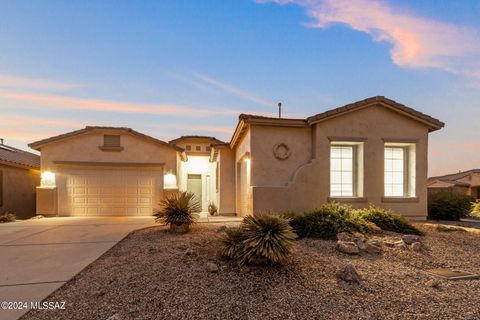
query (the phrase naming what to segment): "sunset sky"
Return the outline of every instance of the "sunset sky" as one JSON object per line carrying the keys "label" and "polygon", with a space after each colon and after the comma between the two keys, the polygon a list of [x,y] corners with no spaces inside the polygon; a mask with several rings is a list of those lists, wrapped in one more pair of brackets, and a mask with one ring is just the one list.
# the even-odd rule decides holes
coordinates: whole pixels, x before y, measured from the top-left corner
{"label": "sunset sky", "polygon": [[433,175],[480,167],[480,0],[449,1],[445,0],[398,1],[354,0],[236,0],[88,1],[53,1],[0,1],[0,135],[7,144],[28,150],[27,143],[91,125],[126,126],[164,140],[191,134],[211,135],[229,141],[240,112],[274,115],[278,101],[283,102],[285,117],[305,117],[375,95],[383,95],[446,122],[445,128],[430,135],[429,172]]}

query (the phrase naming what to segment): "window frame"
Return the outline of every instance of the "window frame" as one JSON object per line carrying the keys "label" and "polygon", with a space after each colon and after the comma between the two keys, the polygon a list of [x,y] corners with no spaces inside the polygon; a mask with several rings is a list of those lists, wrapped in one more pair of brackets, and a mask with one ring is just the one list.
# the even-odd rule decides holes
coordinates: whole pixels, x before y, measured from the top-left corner
{"label": "window frame", "polygon": [[[416,163],[416,154],[417,142],[402,142],[398,141],[390,142],[384,140],[384,144],[383,161],[384,165],[383,172],[384,177],[383,182],[384,188],[383,197],[388,203],[388,199],[416,199],[416,170],[417,172]],[[385,151],[387,148],[398,149],[402,149],[403,155],[403,195],[387,195],[387,185],[385,180],[387,171],[386,170],[385,163],[386,159],[385,155]]]}
{"label": "window frame", "polygon": [[[116,148],[121,147],[121,135],[108,134],[104,134],[103,139],[103,147],[112,148]],[[111,143],[107,143],[109,138],[117,140],[118,138],[118,143],[113,144]]]}
{"label": "window frame", "polygon": [[[330,183],[329,198],[355,198],[359,197],[358,192],[358,146],[355,144],[350,144],[339,142],[332,142],[330,145]],[[352,176],[352,195],[332,195],[332,173],[334,172],[331,165],[332,161],[332,149],[336,147],[339,148],[344,148],[346,147],[351,148],[352,156],[351,161],[352,159],[352,170],[351,168]],[[339,171],[341,175],[343,171]],[[340,160],[344,160],[341,157]],[[342,186],[342,183],[339,184]],[[342,191],[339,192],[342,193]]]}

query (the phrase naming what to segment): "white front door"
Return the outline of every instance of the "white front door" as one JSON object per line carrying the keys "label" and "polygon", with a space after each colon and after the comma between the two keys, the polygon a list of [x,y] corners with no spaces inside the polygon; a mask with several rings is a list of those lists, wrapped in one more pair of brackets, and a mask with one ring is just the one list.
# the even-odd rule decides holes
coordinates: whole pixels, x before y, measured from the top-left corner
{"label": "white front door", "polygon": [[203,204],[202,191],[202,175],[200,174],[188,174],[187,177],[187,191],[192,193],[195,194],[195,200],[198,201],[201,205]]}

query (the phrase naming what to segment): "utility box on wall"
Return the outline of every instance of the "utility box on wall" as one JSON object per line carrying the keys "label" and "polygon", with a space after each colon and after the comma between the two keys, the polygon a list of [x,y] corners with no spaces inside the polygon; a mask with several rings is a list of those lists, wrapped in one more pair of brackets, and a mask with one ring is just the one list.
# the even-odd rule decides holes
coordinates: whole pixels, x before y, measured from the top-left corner
{"label": "utility box on wall", "polygon": [[58,212],[57,211],[57,187],[36,187],[36,199],[37,204],[36,211],[37,215],[52,216],[57,216]]}

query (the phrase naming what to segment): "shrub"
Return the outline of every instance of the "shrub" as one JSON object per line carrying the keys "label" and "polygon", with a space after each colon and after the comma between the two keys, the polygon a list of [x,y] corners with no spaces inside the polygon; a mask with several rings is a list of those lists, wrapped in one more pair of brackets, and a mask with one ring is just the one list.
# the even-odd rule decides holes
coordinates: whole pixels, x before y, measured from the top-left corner
{"label": "shrub", "polygon": [[471,209],[471,216],[478,218],[480,218],[480,200],[477,200],[476,202],[472,204]]}
{"label": "shrub", "polygon": [[268,214],[261,214],[261,215],[245,217],[240,227],[227,229],[221,240],[223,245],[222,256],[235,260],[239,265],[252,264],[266,264],[268,265],[281,263],[285,261],[289,254],[297,236],[293,231],[289,224],[289,220],[279,216]]}
{"label": "shrub", "polygon": [[163,199],[160,202],[161,209],[154,214],[156,222],[162,223],[166,225],[170,225],[171,230],[173,230],[177,227],[184,226],[186,232],[189,226],[195,222],[195,216],[192,214],[201,210],[201,206],[195,195],[189,192],[178,192],[167,196]]}
{"label": "shrub", "polygon": [[4,212],[6,213],[0,214],[0,223],[16,222],[16,215],[12,213],[8,212]]}
{"label": "shrub", "polygon": [[336,239],[336,235],[340,232],[357,232],[366,233],[368,229],[367,223],[357,215],[353,211],[351,207],[346,205],[331,202],[321,206],[320,208],[298,215],[287,214],[288,217],[291,217],[290,223],[299,237],[308,237],[324,239],[328,240],[332,239]]}
{"label": "shrub", "polygon": [[379,227],[383,230],[406,234],[412,234],[421,235],[424,233],[418,229],[406,218],[391,211],[371,205],[368,209],[356,210],[355,213],[362,219],[369,222],[373,223]]}
{"label": "shrub", "polygon": [[475,200],[470,196],[456,192],[451,192],[445,191],[429,195],[428,200],[428,212],[429,218],[439,220],[458,220],[461,218],[466,216],[470,211],[472,202]]}

